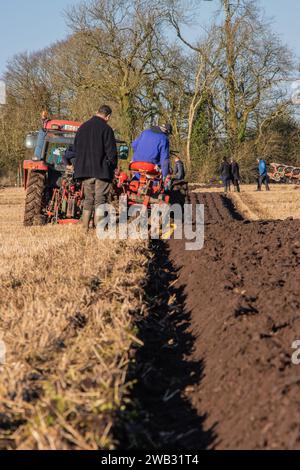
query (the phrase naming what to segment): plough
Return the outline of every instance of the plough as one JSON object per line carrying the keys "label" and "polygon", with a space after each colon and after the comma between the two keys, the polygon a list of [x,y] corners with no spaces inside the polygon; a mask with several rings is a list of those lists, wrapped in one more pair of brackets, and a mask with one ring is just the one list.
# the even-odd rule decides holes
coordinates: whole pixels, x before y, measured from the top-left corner
{"label": "plough", "polygon": [[271,163],[270,166],[271,168],[269,174],[269,178],[273,181],[277,183],[283,183],[300,184],[300,167],[296,167],[288,165],[275,163]]}

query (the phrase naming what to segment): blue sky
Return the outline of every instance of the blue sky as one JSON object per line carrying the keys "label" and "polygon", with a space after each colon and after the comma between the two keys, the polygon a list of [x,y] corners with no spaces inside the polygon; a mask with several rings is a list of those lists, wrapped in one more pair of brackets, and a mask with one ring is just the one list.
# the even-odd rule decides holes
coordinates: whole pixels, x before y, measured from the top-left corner
{"label": "blue sky", "polygon": [[[65,37],[68,33],[63,14],[65,8],[73,4],[79,4],[82,0],[51,0],[48,2],[45,0],[0,0],[0,77],[4,70],[7,60],[17,53],[37,50]],[[281,37],[282,41],[287,44],[300,57],[300,37],[299,32],[300,6],[299,0],[259,0],[265,10],[267,17],[274,17],[274,28]],[[209,2],[203,2],[201,6],[201,21],[207,23],[215,9],[217,4],[217,0]]]}

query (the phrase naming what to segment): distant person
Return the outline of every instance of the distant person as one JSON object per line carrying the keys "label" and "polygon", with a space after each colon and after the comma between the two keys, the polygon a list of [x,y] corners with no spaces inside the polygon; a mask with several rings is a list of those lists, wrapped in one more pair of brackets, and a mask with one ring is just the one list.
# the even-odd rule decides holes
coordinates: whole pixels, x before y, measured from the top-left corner
{"label": "distant person", "polygon": [[240,192],[240,172],[239,165],[235,160],[234,158],[231,158],[231,173],[232,181],[234,186],[234,190],[238,192]]}
{"label": "distant person", "polygon": [[112,114],[111,108],[106,105],[102,105],[96,115],[82,125],[79,129],[76,135],[73,150],[76,156],[75,165],[75,178],[83,181],[84,193],[84,198],[83,215],[82,220],[84,229],[88,231],[93,209],[95,213],[94,222],[96,228],[102,217],[96,209],[107,202],[115,170],[117,167],[118,158],[116,141],[114,133],[112,129],[108,124]]}
{"label": "distant person", "polygon": [[131,144],[134,152],[133,158],[133,162],[146,162],[151,163],[160,167],[164,180],[170,173],[170,150],[169,137],[172,133],[172,128],[171,124],[163,124],[160,126],[155,126],[142,132],[136,140]]}
{"label": "distant person", "polygon": [[177,156],[175,159],[175,166],[174,170],[173,179],[178,181],[186,179],[185,178],[185,170],[184,165],[181,159]]}
{"label": "distant person", "polygon": [[76,159],[76,155],[74,151],[74,146],[70,144],[63,155],[63,164],[68,167],[74,166],[72,167],[74,167]]}
{"label": "distant person", "polygon": [[231,166],[227,160],[226,156],[225,158],[224,156],[220,169],[220,176],[223,182],[224,188],[224,192],[227,193],[231,188]]}
{"label": "distant person", "polygon": [[258,186],[257,191],[261,191],[262,187],[262,184],[265,184],[266,190],[269,191],[270,191],[268,174],[267,171],[267,165],[265,160],[261,158],[257,158],[259,174],[258,181]]}

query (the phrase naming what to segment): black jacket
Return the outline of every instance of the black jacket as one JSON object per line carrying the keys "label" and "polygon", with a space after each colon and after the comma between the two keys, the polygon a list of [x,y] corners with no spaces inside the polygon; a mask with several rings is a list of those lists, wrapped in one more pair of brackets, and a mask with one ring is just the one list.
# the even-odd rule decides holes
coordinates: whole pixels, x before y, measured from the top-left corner
{"label": "black jacket", "polygon": [[175,163],[175,165],[174,178],[177,180],[184,180],[185,178],[185,171],[183,162],[180,160]]}
{"label": "black jacket", "polygon": [[239,167],[238,163],[234,161],[234,162],[231,163],[231,172],[233,180],[240,180],[240,174]]}
{"label": "black jacket", "polygon": [[223,162],[220,168],[220,174],[222,179],[230,179],[231,177],[231,167],[229,163],[227,162]]}
{"label": "black jacket", "polygon": [[91,178],[95,178],[107,181],[112,181],[117,164],[118,163],[116,142],[113,130],[104,120],[97,116],[94,116],[80,127],[75,137],[74,150],[76,154],[75,171],[75,178],[80,179]]}
{"label": "black jacket", "polygon": [[72,145],[70,145],[67,149],[63,155],[63,164],[67,166],[68,165],[75,165],[76,157],[76,155],[74,151],[74,146]]}

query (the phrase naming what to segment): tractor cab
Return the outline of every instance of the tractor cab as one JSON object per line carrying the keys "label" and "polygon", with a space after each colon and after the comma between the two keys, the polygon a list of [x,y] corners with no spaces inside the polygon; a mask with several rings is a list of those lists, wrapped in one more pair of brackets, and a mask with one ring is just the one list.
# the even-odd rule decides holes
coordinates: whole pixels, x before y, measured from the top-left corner
{"label": "tractor cab", "polygon": [[[32,132],[26,136],[25,144],[26,148],[34,151],[32,159],[24,161],[25,183],[25,190],[28,177],[28,172],[33,169],[38,170],[45,171],[45,167],[55,172],[64,173],[66,169],[66,164],[64,157],[66,150],[74,144],[76,133],[81,124],[80,122],[60,120],[44,120],[42,129],[36,132]],[[127,144],[123,141],[117,140],[118,155],[120,160],[127,160],[129,150]]]}
{"label": "tractor cab", "polygon": [[61,120],[51,120],[43,119],[43,128],[39,131],[30,133],[26,136],[25,145],[27,149],[35,151],[31,160],[25,160],[23,165],[24,173],[24,184],[26,190],[30,174],[33,170],[37,171],[48,172],[49,182],[51,186],[59,185],[59,179],[66,170],[66,166],[64,163],[64,155],[66,151],[74,142],[76,133],[82,123],[73,121]]}

